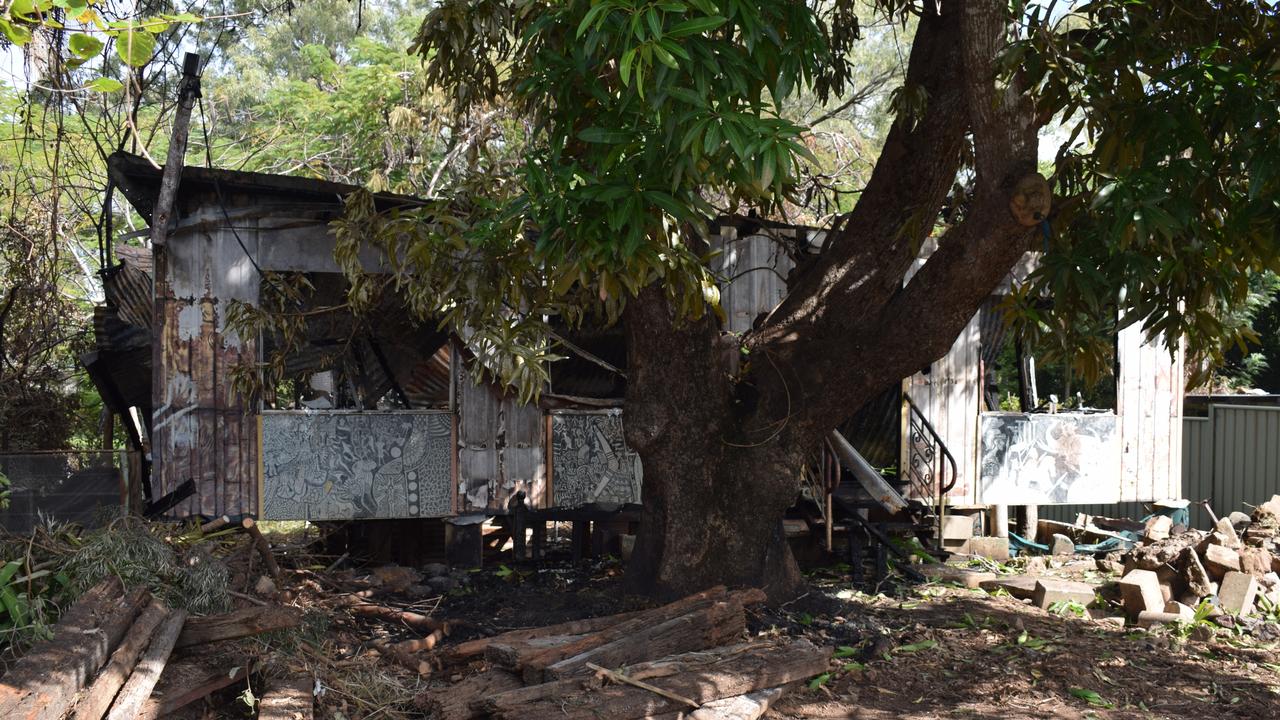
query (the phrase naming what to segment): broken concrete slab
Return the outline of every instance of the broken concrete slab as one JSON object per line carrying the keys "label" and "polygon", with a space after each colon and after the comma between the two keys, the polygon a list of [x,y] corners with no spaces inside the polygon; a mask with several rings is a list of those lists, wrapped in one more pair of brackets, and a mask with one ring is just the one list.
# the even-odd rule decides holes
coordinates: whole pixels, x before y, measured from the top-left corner
{"label": "broken concrete slab", "polygon": [[928,579],[953,583],[969,588],[979,588],[982,582],[996,579],[997,575],[993,572],[975,570],[937,563],[920,565],[916,569]]}
{"label": "broken concrete slab", "polygon": [[1252,613],[1254,609],[1254,604],[1258,590],[1258,584],[1254,577],[1246,573],[1233,571],[1227,573],[1223,579],[1218,596],[1218,604],[1224,611],[1237,615],[1246,615]]}
{"label": "broken concrete slab", "polygon": [[1166,613],[1178,615],[1181,619],[1188,622],[1194,620],[1195,612],[1193,608],[1183,603],[1175,601],[1167,602],[1163,610]]}
{"label": "broken concrete slab", "polygon": [[1227,573],[1240,571],[1240,559],[1238,553],[1233,549],[1217,544],[1210,543],[1204,550],[1204,565],[1211,576],[1220,579]]}
{"label": "broken concrete slab", "polygon": [[1211,579],[1194,548],[1189,547],[1183,550],[1180,560],[1181,578],[1186,582],[1190,592],[1201,598],[1211,595]]}
{"label": "broken concrete slab", "polygon": [[969,554],[985,557],[1000,562],[1007,562],[1009,558],[1009,539],[990,536],[977,536],[969,539]]}
{"label": "broken concrete slab", "polygon": [[1272,571],[1273,557],[1266,549],[1250,547],[1243,547],[1238,552],[1240,563],[1240,571],[1251,575],[1259,579]]}
{"label": "broken concrete slab", "polygon": [[1157,574],[1148,570],[1136,569],[1130,571],[1119,581],[1118,585],[1126,611],[1133,617],[1144,611],[1162,611],[1165,603]]}
{"label": "broken concrete slab", "polygon": [[1094,586],[1084,583],[1048,578],[1041,578],[1036,581],[1033,592],[1032,601],[1038,607],[1046,610],[1057,602],[1077,602],[1086,607],[1094,601],[1095,593]]}
{"label": "broken concrete slab", "polygon": [[1156,625],[1173,624],[1189,621],[1177,613],[1171,613],[1160,611],[1145,611],[1138,614],[1137,627],[1148,628]]}
{"label": "broken concrete slab", "polygon": [[1147,542],[1158,542],[1168,538],[1172,527],[1172,518],[1162,515],[1155,515],[1146,522],[1145,531],[1145,537]]}
{"label": "broken concrete slab", "polygon": [[1056,556],[1067,556],[1074,555],[1075,551],[1075,542],[1069,537],[1059,533],[1052,534],[1052,542],[1051,546],[1052,554]]}
{"label": "broken concrete slab", "polygon": [[1240,538],[1234,527],[1228,518],[1222,518],[1217,521],[1213,535],[1221,540],[1221,544],[1228,548],[1235,549],[1241,547]]}
{"label": "broken concrete slab", "polygon": [[1036,585],[1039,579],[1034,577],[1016,576],[995,579],[981,582],[979,587],[989,592],[995,592],[999,590],[1003,590],[1013,597],[1020,599],[1032,599],[1035,593]]}

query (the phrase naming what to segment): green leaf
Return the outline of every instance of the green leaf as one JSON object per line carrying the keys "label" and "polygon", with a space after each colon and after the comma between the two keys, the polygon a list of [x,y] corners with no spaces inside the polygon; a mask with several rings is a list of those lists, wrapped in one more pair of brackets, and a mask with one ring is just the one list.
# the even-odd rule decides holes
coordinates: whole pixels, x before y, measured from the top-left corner
{"label": "green leaf", "polygon": [[727,22],[727,18],[717,15],[707,17],[691,19],[675,25],[667,31],[666,36],[674,38],[685,37],[702,34],[715,29]]}
{"label": "green leaf", "polygon": [[894,650],[895,653],[912,653],[936,647],[938,643],[932,640],[927,640],[922,642],[901,646]]}
{"label": "green leaf", "polygon": [[809,689],[815,690],[824,685],[831,679],[831,673],[822,673],[811,680],[808,685]]}
{"label": "green leaf", "polygon": [[631,48],[622,55],[619,64],[619,70],[621,79],[624,86],[629,85],[632,64],[635,58],[636,48]]}
{"label": "green leaf", "polygon": [[1114,704],[1107,702],[1096,692],[1081,688],[1070,688],[1069,692],[1074,696],[1087,702],[1092,705],[1105,708],[1113,708]]}
{"label": "green leaf", "polygon": [[9,15],[14,18],[31,16],[35,14],[37,10],[37,3],[33,0],[13,0],[9,7]]}
{"label": "green leaf", "polygon": [[86,88],[92,91],[106,93],[116,92],[123,89],[123,85],[120,81],[110,78],[101,77],[95,79],[86,85]]}
{"label": "green leaf", "polygon": [[149,31],[139,28],[130,28],[119,32],[116,38],[116,51],[119,57],[128,65],[132,67],[140,67],[146,64],[151,58],[156,45],[156,37]]}
{"label": "green leaf", "polygon": [[834,654],[834,658],[843,658],[850,657],[856,654],[856,649],[850,646],[839,646]]}
{"label": "green leaf", "polygon": [[24,46],[30,42],[31,38],[31,33],[30,29],[23,25],[11,22],[5,19],[0,19],[0,30],[13,45]]}
{"label": "green leaf", "polygon": [[69,38],[68,45],[69,50],[77,56],[81,58],[86,59],[95,55],[100,52],[103,46],[103,42],[96,38],[90,35],[82,33],[76,33]]}
{"label": "green leaf", "polygon": [[609,144],[625,142],[631,139],[631,134],[624,131],[614,130],[598,127],[591,127],[583,130],[578,133],[578,138],[589,143]]}

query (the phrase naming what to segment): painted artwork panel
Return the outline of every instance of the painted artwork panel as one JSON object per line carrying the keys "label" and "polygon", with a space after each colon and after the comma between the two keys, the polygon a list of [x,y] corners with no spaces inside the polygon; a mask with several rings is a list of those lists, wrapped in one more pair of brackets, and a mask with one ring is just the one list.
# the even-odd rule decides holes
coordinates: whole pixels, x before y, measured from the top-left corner
{"label": "painted artwork panel", "polygon": [[981,418],[980,468],[981,502],[989,504],[1085,504],[1118,502],[1121,495],[1119,426],[1115,414],[1052,414],[984,413]]}
{"label": "painted artwork panel", "polygon": [[452,416],[449,412],[395,413],[305,413],[283,412],[262,415],[262,518],[277,520],[323,520],[445,517],[451,515],[451,438]]}
{"label": "painted artwork panel", "polygon": [[594,504],[617,504],[640,503],[642,471],[639,457],[625,446],[621,411],[606,413],[556,413],[552,415],[552,493],[554,506],[565,508]]}

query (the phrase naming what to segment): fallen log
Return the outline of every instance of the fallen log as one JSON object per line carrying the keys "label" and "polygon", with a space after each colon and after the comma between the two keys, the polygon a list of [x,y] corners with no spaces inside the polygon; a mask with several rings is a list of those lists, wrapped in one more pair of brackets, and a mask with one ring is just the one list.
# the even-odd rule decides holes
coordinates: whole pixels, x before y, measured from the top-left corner
{"label": "fallen log", "polygon": [[367,602],[359,602],[346,607],[349,611],[356,615],[374,618],[388,622],[401,624],[407,627],[424,632],[432,632],[446,629],[446,624],[428,616],[413,612]]}
{"label": "fallen log", "polygon": [[254,545],[267,568],[277,588],[283,588],[283,583],[281,571],[270,549],[270,545],[258,528],[256,522],[251,518],[244,518],[240,524],[251,537]]}
{"label": "fallen log", "polygon": [[139,720],[148,720],[165,717],[188,705],[245,679],[251,670],[251,661],[230,670],[208,667],[205,660],[201,658],[179,660],[168,664],[151,696],[140,711]]}
{"label": "fallen log", "polygon": [[381,656],[389,659],[404,668],[416,673],[421,677],[426,677],[432,674],[434,668],[428,660],[416,657],[410,652],[403,651],[394,644],[383,641],[375,641],[370,644]]}
{"label": "fallen log", "polygon": [[180,609],[170,612],[159,626],[146,651],[112,705],[107,720],[132,720],[137,718],[144,704],[149,697],[166,665],[187,617],[187,611]]}
{"label": "fallen log", "polygon": [[446,634],[444,627],[432,632],[424,638],[402,641],[391,645],[397,652],[414,653],[428,651],[433,649],[442,641]]}
{"label": "fallen log", "polygon": [[489,637],[470,640],[442,650],[446,660],[456,661],[465,660],[484,655],[492,645],[508,645],[520,643],[541,637],[579,636],[594,633],[622,623],[643,614],[645,611],[630,612],[601,617],[570,621],[555,625],[514,630]]}
{"label": "fallen log", "polygon": [[645,611],[623,622],[606,627],[599,631],[559,640],[547,638],[536,643],[524,643],[508,646],[492,645],[486,653],[487,658],[503,667],[522,672],[527,668],[533,669],[526,677],[527,682],[541,682],[541,670],[567,658],[575,656],[602,645],[608,644],[669,620],[708,606],[727,597],[728,593],[724,587],[717,587],[690,596],[661,607]]}
{"label": "fallen log", "polygon": [[[825,671],[830,661],[832,649],[816,647],[805,639],[756,642],[685,654],[632,666],[626,676],[703,705],[726,698],[745,695],[806,679]],[[682,703],[629,684],[600,686],[596,678],[572,678],[493,695],[477,703],[478,709],[508,720],[594,720],[598,718],[625,720],[689,711]]]}
{"label": "fallen log", "polygon": [[230,613],[210,616],[190,618],[177,640],[176,649],[259,634],[265,632],[299,626],[301,619],[300,612],[292,608],[281,606],[244,608]]}
{"label": "fallen log", "polygon": [[439,720],[469,720],[480,717],[481,713],[471,706],[476,703],[490,696],[517,689],[522,687],[522,682],[514,673],[497,668],[493,668],[470,676],[448,688],[427,691],[416,696],[414,702],[415,706]]}
{"label": "fallen log", "polygon": [[314,682],[311,677],[300,676],[283,681],[281,685],[268,692],[259,703],[258,720],[310,720],[313,716],[313,694]]}
{"label": "fallen log", "polygon": [[142,653],[150,641],[155,630],[169,613],[169,609],[157,600],[152,600],[130,628],[127,636],[116,649],[108,663],[75,705],[75,720],[101,720],[119,691],[133,671]]}
{"label": "fallen log", "polygon": [[543,668],[535,662],[526,665],[523,671],[527,682],[540,679],[560,679],[584,672],[590,664],[616,667],[681,653],[718,647],[740,640],[746,629],[742,595],[734,594],[728,599],[663,622],[640,629],[626,636],[563,659]]}
{"label": "fallen log", "polygon": [[32,648],[0,681],[0,717],[24,720],[58,720],[77,699],[77,694],[106,662],[135,618],[150,599],[149,593],[142,587],[122,596],[118,578],[110,577],[87,591],[55,624],[51,639]]}

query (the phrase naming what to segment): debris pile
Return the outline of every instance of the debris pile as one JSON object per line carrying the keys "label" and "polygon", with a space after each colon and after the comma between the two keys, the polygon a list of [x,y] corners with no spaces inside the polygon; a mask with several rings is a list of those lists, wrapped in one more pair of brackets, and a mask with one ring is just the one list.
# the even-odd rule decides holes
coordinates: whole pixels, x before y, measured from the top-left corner
{"label": "debris pile", "polygon": [[[182,660],[169,664],[175,649],[188,649],[299,624],[299,613],[284,607],[258,607],[220,615],[189,618],[186,609],[171,609],[144,588],[126,589],[114,575],[91,588],[57,621],[50,639],[32,648],[0,680],[0,717],[39,718],[71,717],[77,720],[119,720],[163,717],[243,678],[247,669],[202,668],[200,661]],[[163,674],[166,682],[158,688]]]}
{"label": "debris pile", "polygon": [[1208,532],[1175,526],[1154,537],[1149,533],[1144,544],[1100,561],[1100,565],[1119,563],[1123,573],[1118,586],[1126,614],[1140,625],[1191,620],[1203,603],[1218,624],[1231,625],[1238,618],[1252,615],[1259,610],[1270,611],[1280,606],[1280,494],[1256,508],[1251,516],[1237,512],[1218,520],[1213,530]]}
{"label": "debris pile", "polygon": [[804,639],[760,638],[746,640],[745,606],[761,603],[766,597],[758,590],[730,592],[721,587],[699,593],[659,608],[516,631],[462,643],[441,651],[439,660],[454,670],[452,686],[422,692],[415,701],[419,708],[443,720],[468,720],[472,718],[536,719],[611,718],[757,718],[790,686],[828,670],[833,650],[819,647]]}

